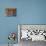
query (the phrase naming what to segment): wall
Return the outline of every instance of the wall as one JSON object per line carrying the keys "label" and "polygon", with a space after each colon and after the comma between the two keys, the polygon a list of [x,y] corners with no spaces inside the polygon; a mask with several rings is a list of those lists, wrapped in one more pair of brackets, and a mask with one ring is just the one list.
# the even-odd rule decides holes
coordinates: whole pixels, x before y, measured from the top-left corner
{"label": "wall", "polygon": [[[7,37],[10,31],[11,32],[17,32],[17,24],[46,24],[46,0],[0,0],[0,44],[3,43],[8,43],[8,41]],[[5,11],[4,13],[6,7],[7,8],[8,7],[13,7],[17,8],[17,16],[15,17],[5,17],[5,13],[4,15]]]}

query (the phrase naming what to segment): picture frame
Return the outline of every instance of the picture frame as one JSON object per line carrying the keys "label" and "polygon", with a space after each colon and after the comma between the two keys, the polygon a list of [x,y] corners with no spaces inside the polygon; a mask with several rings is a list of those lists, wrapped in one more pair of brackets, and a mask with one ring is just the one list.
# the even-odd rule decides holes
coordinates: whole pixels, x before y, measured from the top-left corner
{"label": "picture frame", "polygon": [[16,16],[16,8],[6,8],[5,11],[6,16],[11,17],[12,16]]}

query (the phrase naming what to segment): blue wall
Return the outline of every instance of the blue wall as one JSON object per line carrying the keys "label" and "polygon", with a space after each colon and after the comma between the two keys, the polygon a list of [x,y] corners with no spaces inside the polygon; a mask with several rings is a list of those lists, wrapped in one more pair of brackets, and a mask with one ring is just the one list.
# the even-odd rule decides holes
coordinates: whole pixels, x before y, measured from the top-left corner
{"label": "blue wall", "polygon": [[[7,37],[10,31],[11,32],[17,32],[17,24],[46,24],[46,0],[0,0],[0,44],[3,43],[8,43],[8,41]],[[5,8],[9,7],[8,8],[10,7],[17,8],[17,16],[15,17],[5,17]],[[17,42],[17,41],[16,40],[16,42]]]}

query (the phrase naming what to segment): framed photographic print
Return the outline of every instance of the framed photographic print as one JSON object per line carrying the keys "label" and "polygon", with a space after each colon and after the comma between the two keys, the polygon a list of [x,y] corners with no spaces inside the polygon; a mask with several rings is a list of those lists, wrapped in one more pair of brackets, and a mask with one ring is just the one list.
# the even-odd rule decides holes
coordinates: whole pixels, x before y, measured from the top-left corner
{"label": "framed photographic print", "polygon": [[16,16],[16,8],[6,8],[5,10],[6,16]]}

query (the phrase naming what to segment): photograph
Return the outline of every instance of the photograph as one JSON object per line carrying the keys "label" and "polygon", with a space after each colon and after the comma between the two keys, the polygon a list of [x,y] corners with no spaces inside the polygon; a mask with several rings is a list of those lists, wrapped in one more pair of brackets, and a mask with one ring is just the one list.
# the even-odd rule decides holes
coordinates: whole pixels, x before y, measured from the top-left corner
{"label": "photograph", "polygon": [[5,11],[6,16],[16,16],[16,8],[6,8]]}

